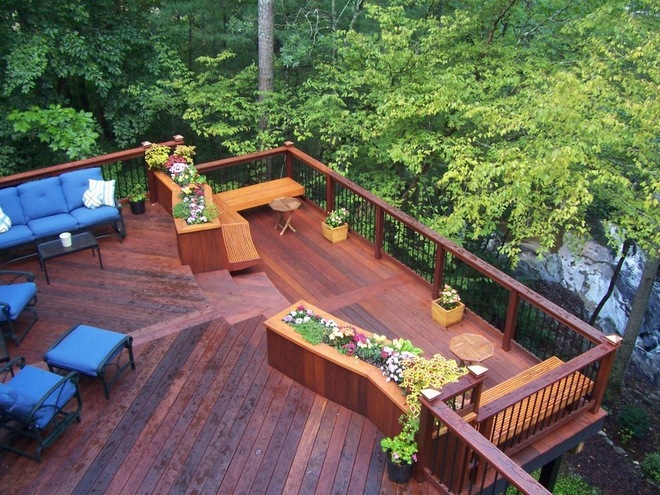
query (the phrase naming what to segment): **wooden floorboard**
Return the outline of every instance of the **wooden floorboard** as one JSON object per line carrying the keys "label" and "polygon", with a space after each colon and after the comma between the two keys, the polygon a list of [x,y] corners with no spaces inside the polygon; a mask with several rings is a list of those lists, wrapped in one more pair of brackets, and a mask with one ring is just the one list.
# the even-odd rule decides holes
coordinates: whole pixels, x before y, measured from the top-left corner
{"label": "wooden floorboard", "polygon": [[[219,493],[274,494],[345,493],[388,494],[409,493],[436,494],[428,485],[412,482],[401,486],[391,483],[384,474],[385,457],[380,448],[381,433],[364,418],[317,395],[267,365],[264,318],[301,298],[372,332],[411,339],[429,355],[440,352],[451,357],[447,344],[452,335],[467,331],[490,335],[478,319],[470,318],[446,330],[430,318],[430,287],[392,261],[375,259],[372,247],[351,233],[347,241],[331,245],[320,233],[321,213],[304,201],[293,220],[297,233],[288,231],[282,236],[273,227],[276,215],[266,207],[245,211],[261,261],[256,266],[230,277],[226,272],[196,275],[179,263],[173,221],[159,205],[149,206],[144,216],[126,215],[128,235],[123,243],[111,236],[100,240],[104,269],[86,252],[51,260],[48,265],[51,282],[48,286],[35,257],[9,266],[37,273],[39,321],[19,348],[9,342],[11,356],[24,355],[29,363],[40,363],[44,353],[60,334],[80,322],[133,335],[137,369],[122,376],[106,402],[100,382],[85,376],[80,380],[84,406],[81,424],[75,424],[52,446],[44,450],[42,464],[0,451],[0,492],[13,494],[50,493]],[[522,351],[505,353],[499,349],[486,364],[493,370],[489,381],[501,381],[536,361]]]}

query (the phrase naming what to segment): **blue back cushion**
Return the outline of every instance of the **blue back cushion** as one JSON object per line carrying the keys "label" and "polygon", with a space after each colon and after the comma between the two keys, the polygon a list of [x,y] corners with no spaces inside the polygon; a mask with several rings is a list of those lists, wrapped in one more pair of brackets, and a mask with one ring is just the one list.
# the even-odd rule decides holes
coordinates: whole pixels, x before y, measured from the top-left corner
{"label": "blue back cushion", "polygon": [[101,169],[98,167],[86,169],[66,173],[59,176],[62,189],[69,212],[82,207],[83,207],[83,197],[84,193],[89,187],[89,179],[99,180],[103,180]]}
{"label": "blue back cushion", "polygon": [[19,199],[18,192],[16,187],[8,187],[10,188],[0,189],[0,206],[5,214],[7,214],[11,220],[13,226],[20,225],[26,225],[27,221],[24,215],[21,203]]}
{"label": "blue back cushion", "polygon": [[59,177],[53,177],[29,182],[16,186],[26,220],[28,221],[62,213],[66,213],[69,211],[62,190]]}

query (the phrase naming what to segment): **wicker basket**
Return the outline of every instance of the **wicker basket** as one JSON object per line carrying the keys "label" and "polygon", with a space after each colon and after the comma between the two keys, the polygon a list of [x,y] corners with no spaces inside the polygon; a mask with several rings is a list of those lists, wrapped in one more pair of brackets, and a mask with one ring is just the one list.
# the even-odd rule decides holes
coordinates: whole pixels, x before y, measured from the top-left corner
{"label": "wicker basket", "polygon": [[459,322],[462,320],[464,312],[464,304],[459,302],[457,306],[449,311],[445,309],[438,304],[437,300],[433,300],[431,306],[432,317],[442,325],[446,327]]}
{"label": "wicker basket", "polygon": [[321,223],[323,236],[333,244],[347,239],[348,229],[348,224],[345,224],[338,227],[333,228],[329,226],[324,222]]}

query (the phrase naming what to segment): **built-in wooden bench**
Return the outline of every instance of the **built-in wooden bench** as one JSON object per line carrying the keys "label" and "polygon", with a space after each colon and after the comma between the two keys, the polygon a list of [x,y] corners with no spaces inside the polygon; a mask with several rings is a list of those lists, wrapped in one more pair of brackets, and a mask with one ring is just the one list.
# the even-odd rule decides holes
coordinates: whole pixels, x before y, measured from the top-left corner
{"label": "built-in wooden bench", "polygon": [[257,184],[219,193],[214,194],[214,198],[218,198],[236,212],[268,204],[272,201],[281,197],[295,197],[304,195],[304,186],[290,178],[287,177]]}
{"label": "built-in wooden bench", "polygon": [[253,243],[248,221],[237,212],[232,209],[223,201],[214,194],[214,202],[218,208],[219,212],[218,219],[222,227],[222,233],[227,261],[230,265],[229,270],[239,270],[253,265],[261,259]]}
{"label": "built-in wooden bench", "polygon": [[[490,429],[490,434],[483,432],[495,445],[501,445],[509,440],[551,417],[577,401],[592,389],[593,382],[582,374],[576,371],[537,393],[523,399],[505,410],[497,413]],[[497,400],[525,386],[540,377],[564,364],[562,360],[553,356],[540,363],[497,385],[482,392],[479,407],[480,409]],[[476,420],[479,415],[470,414],[465,419],[469,421]]]}

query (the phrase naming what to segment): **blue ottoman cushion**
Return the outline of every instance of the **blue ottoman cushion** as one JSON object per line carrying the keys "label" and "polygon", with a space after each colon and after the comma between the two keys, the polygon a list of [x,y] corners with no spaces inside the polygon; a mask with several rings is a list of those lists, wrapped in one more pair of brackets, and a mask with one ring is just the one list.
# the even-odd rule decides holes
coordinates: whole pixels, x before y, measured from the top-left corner
{"label": "blue ottoman cushion", "polygon": [[[8,285],[0,286],[0,301],[9,305],[9,319],[13,321],[21,314],[24,309],[32,300],[36,294],[37,290],[37,285],[33,282],[25,282]],[[4,312],[0,312],[0,321],[7,321]]]}
{"label": "blue ottoman cushion", "polygon": [[100,376],[104,365],[121,351],[129,337],[123,334],[85,325],[78,325],[69,332],[44,355],[44,360],[51,366],[63,369],[75,371],[90,376]]}
{"label": "blue ottoman cushion", "polygon": [[[16,401],[8,410],[20,417],[27,417],[39,400],[62,380],[61,376],[39,368],[27,365],[6,384],[12,391]],[[48,425],[55,413],[71,399],[76,391],[76,387],[70,381],[66,381],[63,385],[55,390],[41,405],[34,413],[33,418],[37,427],[41,429]]]}

